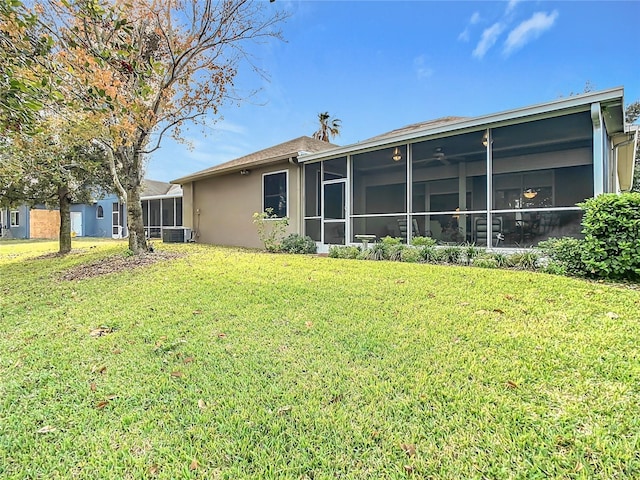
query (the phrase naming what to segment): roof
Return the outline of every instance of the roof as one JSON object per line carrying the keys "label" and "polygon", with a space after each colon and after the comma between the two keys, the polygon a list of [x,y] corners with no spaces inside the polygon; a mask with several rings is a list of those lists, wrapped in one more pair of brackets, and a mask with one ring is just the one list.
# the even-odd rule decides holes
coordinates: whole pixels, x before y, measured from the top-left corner
{"label": "roof", "polygon": [[143,189],[141,193],[141,198],[156,197],[165,197],[182,196],[182,188],[178,185],[173,185],[169,183],[147,179],[143,179]]}
{"label": "roof", "polygon": [[298,161],[303,162],[320,160],[354,153],[384,146],[391,146],[427,138],[437,135],[445,135],[457,132],[479,130],[483,128],[495,127],[552,116],[561,115],[557,112],[572,112],[589,111],[593,103],[602,103],[604,109],[603,118],[607,126],[607,131],[611,134],[624,131],[623,98],[624,89],[621,87],[583,94],[534,105],[482,116],[469,118],[459,117],[445,117],[435,120],[407,126],[348,146],[335,148],[328,152],[313,153],[301,156]]}
{"label": "roof", "polygon": [[183,184],[206,177],[220,175],[237,171],[242,169],[264,165],[292,158],[296,158],[302,153],[315,153],[335,148],[338,146],[306,136],[302,136],[295,139],[258,151],[209,168],[172,181],[172,183],[179,184]]}
{"label": "roof", "polygon": [[467,119],[469,117],[462,117],[448,116],[432,120],[412,124],[375,136],[363,141],[366,142],[373,141],[396,136],[397,135],[405,134],[436,127]]}

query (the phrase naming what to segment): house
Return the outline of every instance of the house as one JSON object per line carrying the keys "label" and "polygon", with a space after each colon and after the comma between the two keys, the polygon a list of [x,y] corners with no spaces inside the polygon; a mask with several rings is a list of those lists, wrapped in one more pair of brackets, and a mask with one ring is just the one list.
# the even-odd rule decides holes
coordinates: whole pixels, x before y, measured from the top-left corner
{"label": "house", "polygon": [[42,239],[57,238],[59,230],[60,219],[59,212],[55,210],[49,210],[42,206],[31,208],[25,205],[21,205],[11,208],[0,208],[0,238],[14,238],[21,239],[25,238]]}
{"label": "house", "polygon": [[[72,204],[70,208],[72,235],[79,237],[95,237],[122,238],[127,236],[126,217],[126,205],[113,193],[86,204]],[[177,185],[145,179],[141,196],[145,232],[148,238],[162,238],[163,230],[182,226],[182,189]],[[13,209],[0,210],[3,236],[11,238],[58,238],[60,217],[58,210],[48,210],[43,208],[32,208],[22,205]]]}
{"label": "house", "polygon": [[192,228],[195,242],[252,247],[262,247],[252,217],[255,212],[260,212],[272,207],[274,215],[290,218],[289,232],[302,232],[302,168],[297,159],[305,152],[314,153],[336,148],[333,144],[303,136],[195,173],[171,182],[182,186],[183,192],[184,226]]}
{"label": "house", "polygon": [[290,231],[308,235],[326,252],[327,246],[358,243],[363,235],[400,237],[407,241],[413,236],[430,236],[442,244],[474,243],[486,247],[530,247],[549,237],[581,235],[581,201],[606,192],[621,192],[631,189],[638,127],[625,124],[623,88],[615,88],[560,99],[545,103],[473,118],[448,117],[401,128],[352,145],[341,147],[323,145],[315,150],[295,143],[280,157],[277,153],[282,145],[246,156],[174,181],[184,187],[184,223],[196,232],[196,241],[229,245],[257,246],[257,238],[251,226],[251,214],[272,205],[277,214],[291,218]]}

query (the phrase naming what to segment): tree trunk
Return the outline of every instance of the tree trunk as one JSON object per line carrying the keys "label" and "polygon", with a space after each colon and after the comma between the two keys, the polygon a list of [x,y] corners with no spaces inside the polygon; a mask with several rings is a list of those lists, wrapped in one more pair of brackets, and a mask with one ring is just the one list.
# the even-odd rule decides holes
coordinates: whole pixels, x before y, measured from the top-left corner
{"label": "tree trunk", "polygon": [[140,197],[140,185],[133,185],[127,189],[127,224],[129,239],[129,249],[135,254],[139,254],[148,251],[148,245],[146,240],[142,212],[142,207]]}
{"label": "tree trunk", "polygon": [[68,189],[65,185],[58,188],[58,193],[60,216],[59,243],[59,254],[63,255],[69,253],[71,250],[71,229],[70,206],[71,202]]}

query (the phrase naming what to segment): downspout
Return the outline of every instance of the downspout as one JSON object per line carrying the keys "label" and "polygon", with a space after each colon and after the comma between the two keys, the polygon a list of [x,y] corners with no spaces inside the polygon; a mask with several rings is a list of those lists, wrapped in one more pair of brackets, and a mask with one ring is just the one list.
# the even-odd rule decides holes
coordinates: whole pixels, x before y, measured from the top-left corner
{"label": "downspout", "polygon": [[297,207],[298,209],[296,217],[295,233],[302,235],[303,233],[301,226],[302,224],[302,212],[303,208],[302,189],[302,169],[299,164],[296,157],[291,156],[288,160],[290,164],[297,167]]}
{"label": "downspout", "polygon": [[[618,151],[619,147],[624,146],[630,144],[635,144],[637,140],[637,132],[635,132],[631,138],[627,140],[614,145],[613,144],[614,157],[616,165],[616,178],[618,178],[617,168],[618,164]],[[635,154],[631,164],[631,180],[629,192],[633,188],[633,184],[635,164]],[[638,148],[634,149],[634,155],[637,149]],[[620,183],[618,179],[618,185]]]}
{"label": "downspout", "polygon": [[599,103],[593,103],[591,106],[591,116],[593,127],[593,163],[594,185],[594,198],[603,193],[605,190],[604,184],[605,184],[604,159],[602,129],[603,122],[601,108]]}

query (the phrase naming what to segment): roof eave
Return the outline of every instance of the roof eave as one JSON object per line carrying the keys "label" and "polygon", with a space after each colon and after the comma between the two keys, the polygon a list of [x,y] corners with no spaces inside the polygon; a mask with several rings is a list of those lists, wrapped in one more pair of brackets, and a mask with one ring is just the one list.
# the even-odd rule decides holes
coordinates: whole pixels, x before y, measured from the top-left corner
{"label": "roof eave", "polygon": [[232,173],[235,173],[245,169],[249,169],[289,160],[298,156],[298,152],[291,152],[291,153],[280,156],[244,164],[233,165],[228,167],[210,171],[205,171],[172,180],[168,183],[182,185],[186,183],[189,183],[211,177],[219,176]]}
{"label": "roof eave", "polygon": [[589,110],[591,103],[608,102],[618,99],[622,100],[624,91],[623,86],[597,92],[591,92],[573,97],[564,98],[528,107],[524,107],[450,123],[437,127],[428,128],[409,133],[389,137],[375,141],[358,143],[321,152],[302,156],[298,159],[301,163],[349,154],[358,151],[410,141],[423,137],[427,137],[445,133],[502,123],[527,117],[566,110],[570,111]]}

